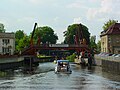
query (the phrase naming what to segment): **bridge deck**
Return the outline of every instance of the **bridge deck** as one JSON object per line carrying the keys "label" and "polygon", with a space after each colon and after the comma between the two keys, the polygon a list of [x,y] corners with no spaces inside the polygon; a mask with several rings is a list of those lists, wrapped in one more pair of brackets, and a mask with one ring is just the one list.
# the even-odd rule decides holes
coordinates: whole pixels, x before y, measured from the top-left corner
{"label": "bridge deck", "polygon": [[37,50],[75,50],[80,51],[85,50],[89,50],[88,45],[74,45],[62,44],[64,45],[60,44],[62,45],[58,44],[53,44],[45,45],[47,44],[43,45],[39,45],[41,46],[35,45],[31,46],[23,50],[22,53],[23,55],[28,53],[31,52],[35,52]]}

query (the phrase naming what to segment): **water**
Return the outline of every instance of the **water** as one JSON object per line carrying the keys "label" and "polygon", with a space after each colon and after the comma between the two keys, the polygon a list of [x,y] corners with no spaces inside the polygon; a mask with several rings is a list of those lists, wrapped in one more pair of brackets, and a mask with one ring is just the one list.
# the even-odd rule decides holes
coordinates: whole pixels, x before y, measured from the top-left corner
{"label": "water", "polygon": [[9,71],[5,73],[2,73],[0,80],[0,90],[120,90],[120,76],[118,75],[112,74],[102,71],[102,68],[100,67],[93,67],[90,69],[89,69],[86,67],[81,67],[80,65],[72,64],[71,63],[72,74],[55,74],[54,71],[55,64],[51,63],[40,63],[40,64],[36,71],[35,70],[35,74],[24,74],[21,70]]}

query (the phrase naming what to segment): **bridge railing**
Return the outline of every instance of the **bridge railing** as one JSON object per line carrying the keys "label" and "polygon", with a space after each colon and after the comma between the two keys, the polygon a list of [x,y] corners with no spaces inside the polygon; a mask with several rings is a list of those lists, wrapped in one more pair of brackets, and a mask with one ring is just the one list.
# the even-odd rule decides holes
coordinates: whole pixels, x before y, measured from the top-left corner
{"label": "bridge railing", "polygon": [[78,45],[72,44],[41,44],[39,45],[35,45],[27,47],[25,49],[33,47],[35,48],[36,47],[88,47],[88,45],[84,45],[82,44]]}
{"label": "bridge railing", "polygon": [[69,47],[88,47],[88,45],[84,45],[82,44],[78,45],[70,44]]}
{"label": "bridge railing", "polygon": [[[88,45],[84,45],[82,44],[78,45],[72,44],[40,44],[39,47],[88,47]],[[37,45],[34,45],[34,47],[37,47]]]}

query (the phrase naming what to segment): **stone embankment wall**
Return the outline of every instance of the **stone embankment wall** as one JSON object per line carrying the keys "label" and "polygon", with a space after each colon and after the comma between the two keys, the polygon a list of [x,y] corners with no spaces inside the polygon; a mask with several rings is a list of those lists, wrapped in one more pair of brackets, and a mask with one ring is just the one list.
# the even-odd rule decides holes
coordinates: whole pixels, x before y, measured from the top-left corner
{"label": "stone embankment wall", "polygon": [[22,61],[25,60],[21,57],[15,57],[17,56],[13,57],[15,56],[11,57],[4,57],[0,58],[0,72],[2,70],[11,69],[15,69],[21,66],[23,63]]}
{"label": "stone embankment wall", "polygon": [[105,71],[111,72],[115,72],[119,74],[120,74],[120,57],[106,56],[101,56],[95,55],[96,64],[99,65],[101,65]]}

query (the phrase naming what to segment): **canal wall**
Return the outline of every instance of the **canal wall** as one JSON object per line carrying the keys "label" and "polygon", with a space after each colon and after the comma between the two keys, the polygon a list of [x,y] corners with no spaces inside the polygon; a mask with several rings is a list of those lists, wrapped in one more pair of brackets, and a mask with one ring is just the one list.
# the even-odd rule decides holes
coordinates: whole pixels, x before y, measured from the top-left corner
{"label": "canal wall", "polygon": [[103,68],[103,70],[110,72],[112,72],[120,74],[120,57],[104,56],[105,57],[101,56],[95,55],[96,64],[102,66]]}
{"label": "canal wall", "polygon": [[21,57],[15,56],[8,56],[4,57],[0,57],[0,71],[5,70],[12,69],[16,69],[22,66],[23,64],[23,60],[25,60]]}
{"label": "canal wall", "polygon": [[37,58],[32,55],[30,55],[20,56],[20,57],[16,55],[17,56],[0,56],[0,71],[4,70],[15,69],[16,69],[20,67],[23,67],[27,68],[25,67],[30,68],[36,66],[40,65],[39,64],[39,63],[46,62],[53,62],[54,61],[54,57],[45,57]]}

